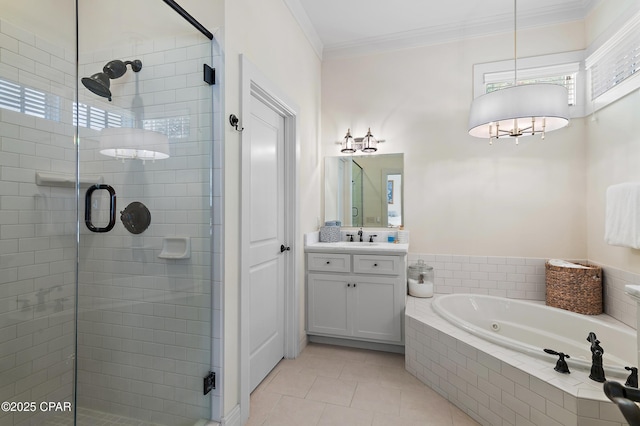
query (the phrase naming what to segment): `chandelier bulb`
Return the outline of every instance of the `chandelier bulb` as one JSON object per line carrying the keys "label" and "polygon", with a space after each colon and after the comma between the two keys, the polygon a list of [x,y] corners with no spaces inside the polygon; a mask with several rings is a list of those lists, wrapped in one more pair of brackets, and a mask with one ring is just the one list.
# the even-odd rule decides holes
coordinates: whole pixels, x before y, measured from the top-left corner
{"label": "chandelier bulb", "polygon": [[543,131],[541,135],[541,139],[544,140],[545,140],[545,132]]}
{"label": "chandelier bulb", "polygon": [[515,141],[516,145],[519,145],[519,138],[517,137],[516,136]]}

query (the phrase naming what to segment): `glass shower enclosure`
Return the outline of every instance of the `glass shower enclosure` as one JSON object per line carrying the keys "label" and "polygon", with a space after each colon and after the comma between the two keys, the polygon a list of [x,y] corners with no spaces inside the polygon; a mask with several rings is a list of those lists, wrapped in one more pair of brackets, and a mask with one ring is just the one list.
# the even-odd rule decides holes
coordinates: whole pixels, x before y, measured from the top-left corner
{"label": "glass shower enclosure", "polygon": [[0,0],[0,189],[0,401],[4,401],[0,415],[1,425],[141,424],[192,425],[212,417],[212,394],[203,393],[203,379],[212,369],[212,262],[214,218],[212,214],[213,138],[213,87],[204,80],[204,64],[212,64],[212,42],[161,0],[148,0],[99,2],[63,0],[53,2]]}
{"label": "glass shower enclosure", "polygon": [[358,227],[362,227],[364,224],[364,192],[363,187],[364,181],[363,176],[364,172],[362,167],[354,160],[351,163],[351,179],[352,184],[351,193],[351,209],[352,211],[351,226]]}

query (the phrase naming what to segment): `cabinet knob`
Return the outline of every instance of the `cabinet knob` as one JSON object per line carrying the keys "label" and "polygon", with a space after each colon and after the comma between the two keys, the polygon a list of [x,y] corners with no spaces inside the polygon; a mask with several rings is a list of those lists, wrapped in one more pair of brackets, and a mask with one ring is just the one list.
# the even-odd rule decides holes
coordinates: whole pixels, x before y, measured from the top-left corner
{"label": "cabinet knob", "polygon": [[376,267],[379,265],[376,263],[374,263],[373,266]]}
{"label": "cabinet knob", "polygon": [[352,285],[349,283],[346,285],[349,287]]}
{"label": "cabinet knob", "polygon": [[354,289],[356,287],[356,283],[354,283],[353,285]]}
{"label": "cabinet knob", "polygon": [[326,264],[329,265],[330,263],[330,261],[327,261]]}

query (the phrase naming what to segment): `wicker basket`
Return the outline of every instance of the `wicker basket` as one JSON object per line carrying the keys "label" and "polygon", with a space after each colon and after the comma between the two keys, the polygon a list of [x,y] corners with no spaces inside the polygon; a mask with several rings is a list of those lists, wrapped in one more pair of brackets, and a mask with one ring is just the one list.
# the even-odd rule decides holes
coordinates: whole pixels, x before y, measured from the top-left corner
{"label": "wicker basket", "polygon": [[546,304],[550,306],[563,309],[582,314],[591,315],[601,314],[603,312],[602,289],[602,271],[601,267],[582,264],[588,268],[574,268],[551,265],[548,261],[545,265],[546,291]]}

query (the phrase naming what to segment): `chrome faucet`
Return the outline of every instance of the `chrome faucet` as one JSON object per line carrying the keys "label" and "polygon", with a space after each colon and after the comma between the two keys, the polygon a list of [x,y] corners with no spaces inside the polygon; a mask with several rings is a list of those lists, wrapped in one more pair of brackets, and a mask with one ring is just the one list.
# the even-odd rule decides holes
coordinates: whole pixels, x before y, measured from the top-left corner
{"label": "chrome faucet", "polygon": [[357,234],[358,234],[359,238],[359,241],[362,242],[363,242],[363,231],[361,227],[360,229]]}

